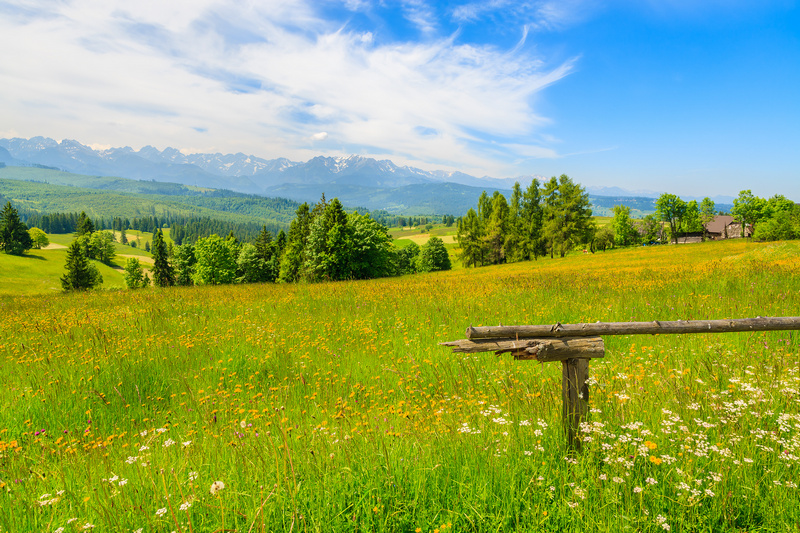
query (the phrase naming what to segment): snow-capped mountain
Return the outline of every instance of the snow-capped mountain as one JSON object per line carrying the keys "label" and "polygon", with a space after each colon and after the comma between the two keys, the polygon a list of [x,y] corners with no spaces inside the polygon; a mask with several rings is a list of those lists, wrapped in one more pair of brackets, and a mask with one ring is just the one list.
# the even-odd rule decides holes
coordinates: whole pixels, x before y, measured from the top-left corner
{"label": "snow-capped mountain", "polygon": [[388,160],[380,160],[354,155],[343,157],[315,157],[306,162],[296,162],[283,158],[269,160],[241,153],[231,154],[185,154],[170,146],[160,151],[152,146],[146,146],[137,151],[127,147],[97,150],[73,140],[56,141],[46,137],[36,137],[29,139],[0,139],[0,147],[5,148],[16,161],[55,167],[73,173],[122,177],[143,180],[168,181],[191,185],[229,189],[241,192],[262,194],[279,187],[284,188],[289,185],[327,185],[390,188],[429,183],[453,183],[490,189],[511,189],[515,180],[497,180],[487,177],[479,178],[459,172],[441,171],[427,171],[407,166],[399,166]]}

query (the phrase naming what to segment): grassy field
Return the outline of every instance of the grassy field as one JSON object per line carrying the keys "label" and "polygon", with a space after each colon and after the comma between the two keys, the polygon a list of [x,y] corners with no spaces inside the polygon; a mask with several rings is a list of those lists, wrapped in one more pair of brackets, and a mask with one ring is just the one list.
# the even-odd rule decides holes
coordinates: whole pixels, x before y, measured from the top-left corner
{"label": "grassy field", "polygon": [[796,332],[606,337],[606,359],[591,361],[590,422],[585,426],[583,454],[568,454],[560,424],[561,367],[491,355],[454,355],[436,343],[462,338],[468,325],[796,316],[800,307],[800,242],[757,244],[741,241],[640,248],[517,264],[371,281],[309,285],[249,285],[0,297],[0,354],[4,384],[0,390],[0,530],[5,531],[223,531],[395,531],[445,533],[451,531],[796,531],[800,518],[800,335]]}
{"label": "grassy field", "polygon": [[[74,234],[48,234],[51,245],[47,249],[31,249],[23,256],[0,254],[0,296],[56,294],[62,291],[60,277],[65,274],[66,248],[75,238]],[[115,242],[116,256],[110,266],[94,261],[103,278],[101,289],[124,289],[123,270],[128,257],[138,258],[146,271],[152,262],[151,254],[143,249],[146,242],[152,243],[152,234],[133,230],[127,232],[129,240],[137,240],[140,245],[135,248]],[[163,232],[168,240],[168,229]]]}

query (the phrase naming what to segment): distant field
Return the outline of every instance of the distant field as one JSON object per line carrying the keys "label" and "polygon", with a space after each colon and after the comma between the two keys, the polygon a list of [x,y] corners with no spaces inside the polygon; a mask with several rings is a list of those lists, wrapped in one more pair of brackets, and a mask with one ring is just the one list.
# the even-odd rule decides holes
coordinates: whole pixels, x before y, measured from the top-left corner
{"label": "distant field", "polygon": [[[360,282],[280,285],[270,284],[62,294],[56,290],[37,296],[0,296],[0,528],[4,531],[95,531],[466,532],[791,532],[800,524],[800,333],[787,332],[606,337],[606,358],[590,362],[590,412],[581,455],[567,453],[561,426],[561,369],[559,364],[515,361],[506,356],[454,354],[437,343],[462,338],[467,325],[526,324],[793,316],[800,310],[800,242],[759,244],[737,241],[637,248],[498,266]],[[5,283],[10,261],[49,264],[57,275],[65,252],[55,249],[24,258],[0,257],[0,283]],[[225,489],[211,493],[218,480]]]}
{"label": "distant field", "polygon": [[[4,295],[35,294],[55,294],[62,291],[60,279],[65,273],[66,255],[66,248],[53,249],[31,250],[23,256],[13,256],[0,253],[0,297]],[[103,278],[102,289],[125,288],[121,270],[112,268],[99,262],[95,262]],[[125,261],[117,257],[117,266],[121,268]]]}

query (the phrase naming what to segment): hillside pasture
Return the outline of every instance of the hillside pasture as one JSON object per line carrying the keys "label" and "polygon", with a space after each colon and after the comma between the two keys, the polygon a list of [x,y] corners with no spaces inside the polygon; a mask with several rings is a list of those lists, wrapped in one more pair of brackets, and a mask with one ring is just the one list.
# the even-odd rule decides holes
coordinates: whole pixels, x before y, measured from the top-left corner
{"label": "hillside pasture", "polygon": [[391,531],[443,533],[451,531],[715,531],[796,531],[800,516],[800,334],[791,332],[606,337],[606,358],[590,362],[590,415],[583,432],[584,453],[569,454],[561,428],[561,365],[511,360],[507,356],[454,354],[437,343],[463,338],[467,325],[527,324],[794,316],[800,308],[800,242],[757,244],[739,240],[680,246],[645,247],[498,266],[358,282],[280,285],[270,284],[0,297],[0,358],[4,385],[0,390],[0,528],[4,531],[101,531]]}
{"label": "hillside pasture", "polygon": [[[27,251],[23,256],[14,256],[0,253],[0,299],[4,296],[56,294],[62,291],[60,277],[65,274],[66,254],[66,245],[55,243],[44,249]],[[125,287],[122,275],[124,260],[118,257],[111,266],[93,260],[103,278],[102,289],[120,289]]]}

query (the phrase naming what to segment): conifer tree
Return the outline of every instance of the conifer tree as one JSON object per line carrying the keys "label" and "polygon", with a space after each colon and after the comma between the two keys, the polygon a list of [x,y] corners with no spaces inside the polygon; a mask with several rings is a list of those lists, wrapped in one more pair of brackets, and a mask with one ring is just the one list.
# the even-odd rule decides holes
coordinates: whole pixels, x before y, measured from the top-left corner
{"label": "conifer tree", "polygon": [[95,227],[91,219],[87,215],[83,210],[79,216],[76,228],[76,236],[80,236],[90,234],[95,231]]}
{"label": "conifer tree", "polygon": [[22,255],[25,251],[30,249],[33,245],[27,226],[21,221],[17,211],[12,205],[9,200],[0,213],[0,248],[8,254],[17,255]]}
{"label": "conifer tree", "polygon": [[102,283],[103,279],[96,267],[88,260],[80,243],[76,240],[70,244],[67,250],[67,259],[65,267],[67,271],[60,279],[63,290],[67,291],[76,290],[88,290]]}
{"label": "conifer tree", "polygon": [[173,267],[169,264],[167,248],[163,236],[162,230],[160,228],[155,235],[153,240],[152,253],[154,264],[152,271],[154,285],[160,287],[171,286],[175,285],[175,273]]}

